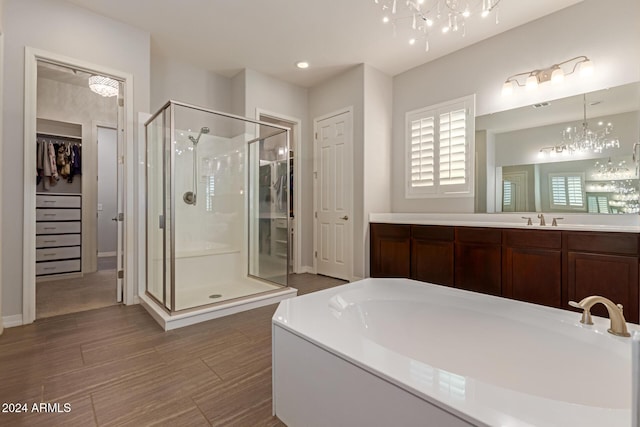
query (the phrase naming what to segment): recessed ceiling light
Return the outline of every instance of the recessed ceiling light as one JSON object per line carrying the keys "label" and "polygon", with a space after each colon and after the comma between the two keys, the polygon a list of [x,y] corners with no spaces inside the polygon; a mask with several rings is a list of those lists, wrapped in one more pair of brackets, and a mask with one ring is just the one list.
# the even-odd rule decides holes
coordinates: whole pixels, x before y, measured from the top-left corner
{"label": "recessed ceiling light", "polygon": [[300,61],[296,63],[296,66],[301,69],[305,69],[309,67],[309,63],[305,61]]}

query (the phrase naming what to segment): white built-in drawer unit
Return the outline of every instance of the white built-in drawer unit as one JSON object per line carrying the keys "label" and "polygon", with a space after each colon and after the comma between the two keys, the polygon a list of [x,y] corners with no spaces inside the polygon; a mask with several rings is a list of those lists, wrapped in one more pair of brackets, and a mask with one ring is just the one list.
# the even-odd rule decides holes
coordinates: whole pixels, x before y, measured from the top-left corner
{"label": "white built-in drawer unit", "polygon": [[82,227],[81,218],[81,196],[76,194],[36,194],[36,276],[40,277],[65,273],[74,273],[81,272],[81,254],[82,238],[81,231]]}
{"label": "white built-in drawer unit", "polygon": [[81,208],[81,196],[77,195],[61,195],[37,194],[36,199],[36,208]]}
{"label": "white built-in drawer unit", "polygon": [[36,210],[36,221],[81,221],[81,210],[75,208],[61,209],[57,209],[41,208]]}
{"label": "white built-in drawer unit", "polygon": [[39,248],[57,247],[70,246],[81,246],[81,234],[64,234],[58,235],[54,234],[52,235],[36,235],[36,247]]}
{"label": "white built-in drawer unit", "polygon": [[64,273],[79,272],[81,269],[81,264],[80,259],[75,259],[71,260],[56,261],[46,262],[36,262],[36,276],[41,276]]}
{"label": "white built-in drawer unit", "polygon": [[81,233],[81,225],[80,221],[75,221],[71,222],[36,222],[36,234],[58,234],[77,233]]}
{"label": "white built-in drawer unit", "polygon": [[42,248],[36,249],[36,261],[46,261],[63,259],[67,259],[80,258],[80,246],[73,246],[71,247]]}

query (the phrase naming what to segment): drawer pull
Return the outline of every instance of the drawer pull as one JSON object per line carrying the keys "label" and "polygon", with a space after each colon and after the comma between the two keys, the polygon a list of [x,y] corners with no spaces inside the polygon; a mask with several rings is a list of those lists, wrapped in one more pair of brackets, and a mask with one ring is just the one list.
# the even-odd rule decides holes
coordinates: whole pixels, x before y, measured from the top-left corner
{"label": "drawer pull", "polygon": [[42,255],[46,257],[49,256],[54,256],[57,254],[55,253],[47,253],[45,254]]}
{"label": "drawer pull", "polygon": [[56,267],[44,267],[43,270],[56,270]]}
{"label": "drawer pull", "polygon": [[45,230],[56,230],[56,227],[44,227]]}
{"label": "drawer pull", "polygon": [[45,200],[42,202],[47,203],[56,203],[56,201],[54,200]]}
{"label": "drawer pull", "polygon": [[56,240],[44,240],[44,243],[56,243]]}
{"label": "drawer pull", "polygon": [[45,213],[44,216],[55,217],[56,215],[57,214],[49,213]]}

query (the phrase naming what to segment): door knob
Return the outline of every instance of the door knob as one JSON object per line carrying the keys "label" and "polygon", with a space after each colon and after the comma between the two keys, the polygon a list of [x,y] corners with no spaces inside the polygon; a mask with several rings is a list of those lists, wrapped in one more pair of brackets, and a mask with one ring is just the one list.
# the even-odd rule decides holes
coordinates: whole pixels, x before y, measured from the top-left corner
{"label": "door knob", "polygon": [[347,220],[350,218],[346,215],[340,218],[343,220]]}
{"label": "door knob", "polygon": [[118,221],[118,217],[117,216],[113,218],[112,217],[112,221]]}

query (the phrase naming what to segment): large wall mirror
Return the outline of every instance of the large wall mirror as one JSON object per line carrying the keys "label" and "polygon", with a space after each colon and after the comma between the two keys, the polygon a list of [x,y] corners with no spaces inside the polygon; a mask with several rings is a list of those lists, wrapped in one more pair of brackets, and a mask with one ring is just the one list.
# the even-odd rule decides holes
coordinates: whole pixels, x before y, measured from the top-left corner
{"label": "large wall mirror", "polygon": [[[476,212],[551,212],[613,214],[636,214],[640,213],[639,195],[638,144],[640,140],[640,82],[616,87],[483,116],[476,117],[476,149],[478,161],[476,181]],[[599,149],[587,148],[578,144],[583,127],[585,111],[589,138],[600,138]]]}

